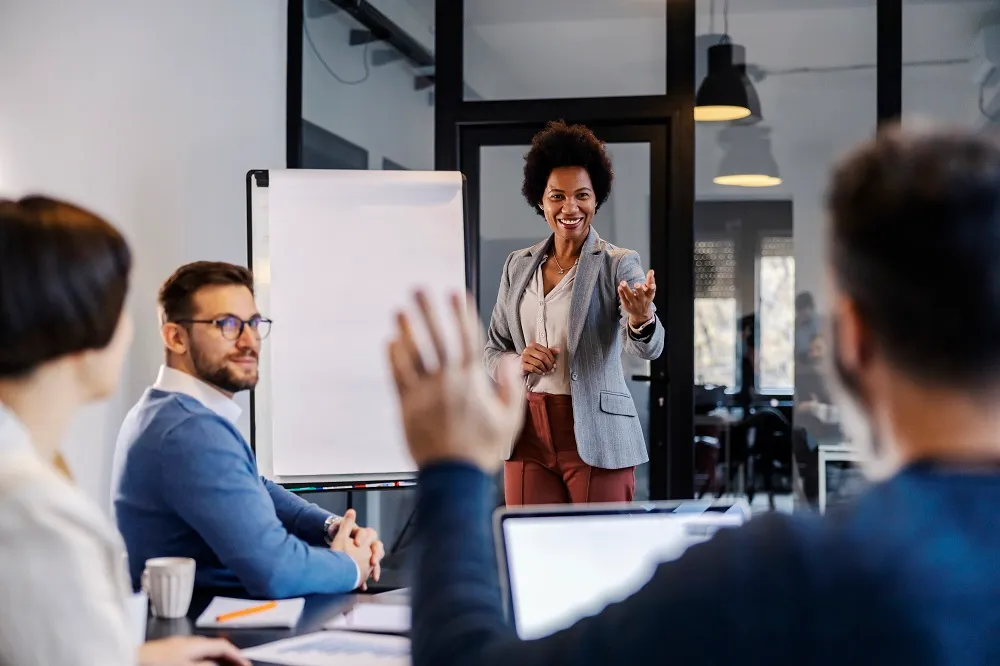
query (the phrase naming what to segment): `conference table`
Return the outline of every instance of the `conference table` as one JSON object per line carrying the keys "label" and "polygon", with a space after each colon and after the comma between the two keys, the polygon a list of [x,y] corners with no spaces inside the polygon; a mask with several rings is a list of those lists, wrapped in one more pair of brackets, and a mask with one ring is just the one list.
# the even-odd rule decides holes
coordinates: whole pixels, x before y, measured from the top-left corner
{"label": "conference table", "polygon": [[[303,613],[297,626],[293,629],[235,629],[231,630],[199,629],[194,626],[196,620],[215,596],[238,596],[229,591],[195,591],[187,617],[169,620],[150,617],[147,622],[146,639],[151,640],[173,636],[197,635],[226,638],[239,648],[244,649],[304,634],[320,631],[325,623],[359,604],[372,603],[409,604],[409,590],[404,588],[393,589],[391,585],[383,584],[368,593],[306,596]],[[263,662],[253,662],[259,666],[269,666]]]}

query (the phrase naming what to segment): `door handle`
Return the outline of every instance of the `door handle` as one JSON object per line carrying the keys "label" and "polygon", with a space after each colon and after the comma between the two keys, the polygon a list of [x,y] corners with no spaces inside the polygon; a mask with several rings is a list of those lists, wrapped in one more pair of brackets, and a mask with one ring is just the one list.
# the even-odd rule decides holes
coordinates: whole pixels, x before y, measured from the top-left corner
{"label": "door handle", "polygon": [[651,375],[637,374],[631,375],[631,381],[647,382],[651,382],[655,380],[662,381],[667,381],[667,373],[664,371],[656,373],[655,377]]}

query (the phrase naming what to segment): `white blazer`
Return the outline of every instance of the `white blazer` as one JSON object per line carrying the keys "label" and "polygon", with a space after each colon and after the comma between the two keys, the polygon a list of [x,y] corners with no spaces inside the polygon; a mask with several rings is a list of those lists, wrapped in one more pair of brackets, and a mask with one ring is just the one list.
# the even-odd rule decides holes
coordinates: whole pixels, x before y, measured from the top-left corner
{"label": "white blazer", "polygon": [[97,506],[37,454],[24,427],[9,409],[0,404],[0,603],[0,664],[22,666],[105,666],[135,665],[138,653],[134,633],[129,624],[127,606],[131,591],[124,569],[124,544],[115,529]]}

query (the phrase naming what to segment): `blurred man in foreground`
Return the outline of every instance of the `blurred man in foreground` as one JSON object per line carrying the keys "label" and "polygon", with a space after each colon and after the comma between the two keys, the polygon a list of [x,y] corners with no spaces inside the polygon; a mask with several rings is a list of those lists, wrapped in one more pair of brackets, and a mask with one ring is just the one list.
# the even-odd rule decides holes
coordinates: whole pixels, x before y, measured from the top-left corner
{"label": "blurred man in foreground", "polygon": [[1000,497],[1000,142],[977,133],[892,131],[862,146],[835,169],[828,199],[833,328],[831,355],[842,394],[845,427],[867,454],[868,469],[878,483],[836,518],[766,516],[688,550],[679,560],[661,565],[647,584],[628,599],[545,639],[521,642],[504,620],[489,521],[494,492],[491,476],[519,423],[522,389],[514,366],[495,395],[473,350],[481,349],[476,314],[455,301],[453,318],[462,331],[461,349],[445,349],[437,319],[420,296],[421,319],[435,343],[433,355],[419,352],[408,320],[401,315],[390,353],[410,449],[419,466],[417,564],[413,597],[413,657],[415,666],[575,664],[1000,664],[1000,536],[995,515]]}

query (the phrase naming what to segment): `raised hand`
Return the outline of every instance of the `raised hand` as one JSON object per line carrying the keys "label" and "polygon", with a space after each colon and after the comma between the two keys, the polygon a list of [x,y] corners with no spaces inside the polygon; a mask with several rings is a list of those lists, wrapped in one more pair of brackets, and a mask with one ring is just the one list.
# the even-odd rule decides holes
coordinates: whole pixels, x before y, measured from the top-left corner
{"label": "raised hand", "polygon": [[656,290],[654,271],[650,270],[647,274],[645,282],[636,282],[631,288],[624,280],[619,284],[618,293],[623,309],[629,317],[629,322],[634,326],[639,326],[653,317],[653,310],[652,305]]}
{"label": "raised hand", "polygon": [[[451,300],[455,326],[459,329],[460,355],[443,356],[440,351],[444,346],[435,342],[438,357],[436,364],[424,359],[414,340],[409,319],[404,313],[397,314],[397,332],[389,346],[390,363],[400,402],[404,429],[412,457],[422,468],[436,462],[452,460],[472,463],[487,472],[495,471],[501,465],[503,453],[522,426],[524,413],[524,383],[518,362],[512,358],[505,359],[500,366],[499,392],[495,390],[481,363],[482,331],[474,306],[455,295]],[[419,293],[416,298],[423,324],[431,337],[440,339],[438,320],[424,296]]]}
{"label": "raised hand", "polygon": [[536,374],[543,375],[552,372],[556,366],[556,360],[560,350],[557,348],[548,348],[532,341],[525,349],[521,356],[521,369],[524,374]]}

